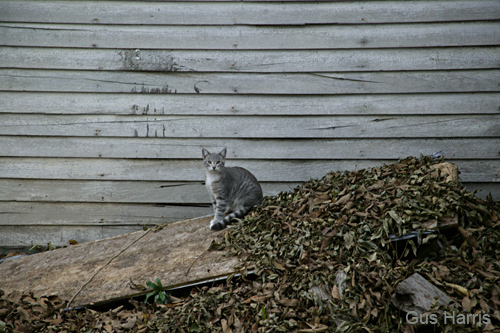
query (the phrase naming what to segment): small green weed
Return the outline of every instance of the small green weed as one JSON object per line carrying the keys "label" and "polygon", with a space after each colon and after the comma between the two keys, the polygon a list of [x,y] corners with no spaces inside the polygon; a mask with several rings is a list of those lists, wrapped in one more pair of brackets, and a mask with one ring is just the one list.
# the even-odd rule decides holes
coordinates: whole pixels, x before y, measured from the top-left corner
{"label": "small green weed", "polygon": [[49,243],[48,241],[47,246],[43,246],[39,244],[37,244],[31,247],[28,251],[28,253],[32,253],[33,252],[37,253],[51,251],[56,249],[56,246],[52,245],[50,241]]}
{"label": "small green weed", "polygon": [[147,303],[148,299],[152,296],[154,296],[154,300],[159,304],[166,304],[170,302],[171,301],[170,297],[171,296],[164,291],[163,290],[163,286],[159,278],[156,279],[156,285],[155,283],[151,281],[147,281],[146,286],[151,289],[152,289],[152,291],[146,295],[145,303]]}

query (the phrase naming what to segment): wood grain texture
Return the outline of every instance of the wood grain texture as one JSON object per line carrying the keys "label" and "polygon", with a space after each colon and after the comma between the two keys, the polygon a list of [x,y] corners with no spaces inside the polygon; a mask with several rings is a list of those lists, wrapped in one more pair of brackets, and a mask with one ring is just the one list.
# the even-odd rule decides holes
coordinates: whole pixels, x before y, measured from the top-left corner
{"label": "wood grain texture", "polygon": [[415,273],[397,284],[394,295],[391,298],[391,303],[398,308],[406,313],[411,312],[421,315],[425,312],[429,311],[433,306],[448,306],[451,304],[456,305],[451,297],[421,275],[417,273]]}
{"label": "wood grain texture", "polygon": [[[203,182],[139,181],[105,181],[59,180],[13,179],[0,179],[0,187],[4,190],[0,191],[0,201],[33,202],[109,203],[144,204],[173,204],[196,205],[202,204],[207,205],[211,204],[210,197]],[[275,195],[282,191],[288,191],[301,183],[288,183],[260,182],[265,196]]]}
{"label": "wood grain texture", "polygon": [[479,197],[485,199],[486,199],[490,194],[493,199],[498,201],[498,198],[500,198],[500,184],[496,183],[487,182],[483,183],[471,182],[473,183],[465,183],[464,185],[468,190],[472,192],[477,191],[476,194]]}
{"label": "wood grain texture", "polygon": [[[186,214],[182,217],[174,217],[172,212],[181,208],[171,205],[163,206],[159,205],[155,206],[148,205],[114,204],[38,203],[0,202],[0,209],[6,213],[0,224],[0,243],[3,248],[27,248],[37,244],[44,245],[51,241],[51,245],[60,246],[68,245],[68,241],[72,239],[81,243],[104,238],[116,236],[124,233],[142,229],[143,225],[149,225],[185,219]],[[491,192],[494,197],[500,190],[500,183],[495,183],[464,183],[469,190],[481,189],[479,196],[484,198]],[[206,207],[188,214],[211,214],[211,208]],[[170,216],[167,220],[166,216]]]}
{"label": "wood grain texture", "polygon": [[170,138],[218,138],[222,137],[241,138],[314,138],[318,139],[335,138],[343,139],[352,138],[436,138],[459,137],[498,137],[500,133],[500,115],[452,115],[430,116],[279,116],[272,117],[252,116],[234,116],[214,117],[192,116],[112,116],[108,115],[89,117],[84,116],[42,115],[22,115],[0,114],[0,135],[33,136],[64,136],[164,138],[165,142]]}
{"label": "wood grain texture", "polygon": [[[139,181],[111,181],[57,180],[19,179],[0,179],[0,185],[3,190],[0,194],[0,201],[11,202],[48,202],[94,203],[155,204],[210,204],[209,196],[205,186],[202,182]],[[491,192],[495,199],[500,193],[500,182],[462,182],[470,190],[480,190],[479,197],[485,197]],[[282,191],[286,192],[301,184],[301,182],[260,182],[265,196],[275,195]]]}
{"label": "wood grain texture", "polygon": [[2,225],[0,228],[0,251],[7,253],[20,249],[26,251],[36,245],[46,246],[49,242],[54,246],[61,247],[70,245],[69,240],[75,240],[80,243],[83,243],[121,235],[132,232],[143,230],[143,226],[136,225],[120,226],[112,226],[108,225],[94,226],[71,225],[59,226],[42,225],[28,226],[8,226]]}
{"label": "wood grain texture", "polygon": [[442,151],[446,158],[451,161],[455,159],[499,159],[500,137],[486,138],[414,138],[402,139],[398,138],[386,139],[290,139],[282,138],[270,139],[202,138],[189,139],[170,138],[154,138],[54,137],[42,137],[0,136],[0,154],[5,157],[49,157],[72,158],[117,158],[140,159],[201,159],[202,148],[218,152],[224,147],[228,148],[227,159],[283,160],[306,159],[310,160],[349,159],[395,159],[411,156],[430,155],[435,152]]}
{"label": "wood grain texture", "polygon": [[330,171],[362,169],[394,162],[400,157],[426,155],[440,151],[461,170],[460,179],[470,190],[482,189],[481,198],[491,192],[495,199],[500,199],[500,1],[340,1],[296,2],[258,1],[70,1],[0,0],[0,189],[0,247],[20,248],[40,244],[66,245],[69,239],[85,242],[139,230],[145,225],[169,222],[211,213],[200,155],[201,146],[214,150],[228,147],[228,166],[239,165],[251,170],[261,182],[266,195],[272,195]]}
{"label": "wood grain texture", "polygon": [[222,73],[186,73],[168,72],[164,73],[126,72],[106,72],[0,69],[0,90],[7,91],[112,93],[208,94],[311,94],[315,95],[328,94],[372,94],[395,93],[438,93],[461,92],[500,92],[500,70],[496,69],[489,70],[390,72],[322,73],[292,74]]}
{"label": "wood grain texture", "polygon": [[0,24],[0,33],[3,37],[2,46],[57,47],[86,48],[131,48],[132,44],[134,49],[187,49],[228,50],[246,49],[261,50],[318,49],[348,49],[465,46],[497,46],[500,29],[500,22],[464,22],[459,23],[394,24],[338,25],[308,25],[300,27],[290,26],[140,26],[109,25],[105,26],[65,24],[5,23]]}
{"label": "wood grain texture", "polygon": [[[5,158],[0,158],[0,175],[4,178],[43,179],[90,180],[132,180],[153,181],[203,181],[205,175],[200,160],[147,160],[64,158]],[[378,166],[384,163],[392,163],[396,160],[290,160],[280,161],[258,160],[239,160],[237,164],[228,162],[226,166],[240,166],[248,169],[262,182],[302,182],[311,178],[322,178],[327,172],[334,171],[353,170]],[[500,160],[454,160],[455,164],[459,167],[461,180],[467,182],[498,182],[500,178]]]}
{"label": "wood grain texture", "polygon": [[225,115],[274,115],[278,116],[295,115],[398,115],[489,114],[499,114],[500,102],[500,93],[461,93],[439,94],[395,94],[373,95],[291,95],[287,96],[265,95],[209,95],[199,94],[193,95],[171,94],[107,94],[14,92],[0,92],[0,113],[13,113],[21,115],[27,113],[51,114],[102,115],[110,114],[123,115],[208,115],[214,116]]}
{"label": "wood grain texture", "polygon": [[[284,6],[278,3],[254,3],[232,2],[225,3],[181,2],[139,2],[105,1],[94,2],[84,1],[16,1],[1,1],[2,9],[0,16],[0,22],[66,23],[94,24],[155,25],[294,25],[319,24],[353,24],[415,22],[438,22],[494,20],[500,16],[500,4],[495,1],[464,1],[460,2],[440,1],[418,1],[406,3],[403,7],[398,1],[386,1],[331,3],[291,3]],[[55,11],[59,15],[52,15]]]}
{"label": "wood grain texture", "polygon": [[[58,203],[21,203],[1,202],[0,210],[11,213],[4,215],[8,218],[0,223],[0,243],[4,249],[28,248],[37,244],[44,245],[51,241],[51,245],[60,246],[68,245],[69,240],[75,240],[81,243],[103,238],[112,237],[125,233],[143,229],[143,225],[162,223],[175,219],[166,220],[164,215],[170,215],[175,208],[171,206],[159,207],[155,210],[149,205],[137,205],[135,209],[129,204],[115,205],[103,204],[99,205],[93,204]],[[464,183],[469,190],[483,190],[478,195],[484,198],[491,192],[494,198],[500,193],[500,183]],[[144,218],[145,213],[158,215]],[[212,211],[208,207],[207,212]],[[138,216],[138,212],[143,215]]]}
{"label": "wood grain texture", "polygon": [[[45,295],[57,295],[63,299],[70,299],[75,296],[73,306],[80,306],[92,303],[130,297],[141,292],[130,288],[130,280],[145,285],[146,281],[153,281],[158,277],[165,287],[170,288],[229,275],[235,272],[234,266],[238,263],[238,258],[224,256],[218,251],[206,251],[214,239],[221,240],[221,233],[211,231],[207,226],[209,219],[204,218],[167,225],[157,232],[149,231],[141,231],[112,238],[73,246],[66,248],[10,260],[3,263],[0,272],[0,283],[7,294],[13,291],[41,293]],[[77,294],[81,287],[84,290]]]}
{"label": "wood grain texture", "polygon": [[0,223],[1,226],[63,226],[67,225],[80,226],[123,226],[132,225],[137,226],[161,224],[207,215],[214,212],[210,204],[202,205],[183,205],[139,204],[83,203],[58,203],[36,202],[0,202],[0,210],[4,214]]}
{"label": "wood grain texture", "polygon": [[8,47],[0,47],[0,63],[7,68],[121,71],[189,72],[229,72],[233,73],[244,72],[267,73],[322,72],[383,71],[432,70],[484,69],[498,68],[500,47],[466,47],[407,49],[319,50],[264,51],[244,50],[135,50],[42,48]]}

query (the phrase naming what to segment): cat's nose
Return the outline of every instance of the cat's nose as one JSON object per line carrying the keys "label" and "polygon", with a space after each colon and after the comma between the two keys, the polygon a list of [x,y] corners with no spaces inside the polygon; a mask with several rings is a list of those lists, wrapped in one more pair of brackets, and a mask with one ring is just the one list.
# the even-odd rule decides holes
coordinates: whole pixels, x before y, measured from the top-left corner
{"label": "cat's nose", "polygon": [[216,168],[216,166],[212,166],[212,169],[215,170]]}

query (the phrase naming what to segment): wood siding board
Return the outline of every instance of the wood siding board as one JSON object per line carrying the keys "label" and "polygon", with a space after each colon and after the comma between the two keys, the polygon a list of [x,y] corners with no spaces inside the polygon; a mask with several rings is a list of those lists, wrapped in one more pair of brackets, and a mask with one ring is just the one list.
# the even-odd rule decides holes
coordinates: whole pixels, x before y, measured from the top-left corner
{"label": "wood siding board", "polygon": [[[14,225],[16,226],[4,225],[0,225],[0,243],[2,249],[6,249],[29,248],[36,244],[45,245],[49,242],[55,246],[61,246],[68,245],[69,240],[73,239],[81,243],[109,237],[112,237],[135,231],[142,230],[142,225],[112,225],[104,223],[101,225],[93,225],[87,224],[81,225],[69,224],[54,226],[49,224],[37,225]],[[500,187],[499,183],[463,183],[467,188],[472,191],[477,189],[482,191],[477,195],[484,198],[491,192],[494,198],[500,196]],[[34,211],[30,215],[38,213]]]}
{"label": "wood siding board", "polygon": [[[124,203],[147,204],[211,204],[209,195],[203,182],[140,181],[94,181],[60,180],[14,179],[0,179],[0,188],[4,189],[0,193],[0,201],[33,202],[62,202],[85,203]],[[275,195],[282,191],[287,191],[301,183],[286,183],[260,182],[265,196]]]}
{"label": "wood siding board", "polygon": [[408,49],[327,50],[293,50],[286,52],[279,51],[203,50],[134,50],[35,48],[3,47],[0,51],[0,63],[6,68],[117,71],[191,72],[242,72],[265,73],[325,72],[435,70],[480,69],[498,68],[500,64],[499,57],[500,47],[467,47]]}
{"label": "wood siding board", "polygon": [[0,226],[65,226],[69,225],[82,226],[100,226],[104,225],[121,226],[135,225],[138,226],[165,223],[207,215],[214,211],[212,209],[208,203],[205,207],[177,205],[170,205],[164,206],[159,204],[155,205],[120,204],[70,203],[13,202],[0,202],[0,211],[4,212]]}
{"label": "wood siding board", "polygon": [[[3,178],[89,180],[130,180],[157,181],[203,181],[205,176],[199,160],[175,160],[117,159],[41,158],[15,158],[1,157],[0,162],[0,173]],[[330,171],[353,170],[378,166],[384,163],[392,163],[397,160],[353,160],[342,159],[338,160],[290,160],[280,161],[258,160],[241,160],[233,164],[228,162],[228,166],[235,165],[249,169],[261,182],[300,182],[313,178],[320,178]],[[500,182],[500,160],[454,160],[461,171],[461,179],[466,182]]]}
{"label": "wood siding board", "polygon": [[143,226],[137,225],[115,226],[104,225],[100,226],[89,225],[85,226],[77,225],[52,226],[48,225],[35,225],[33,226],[0,226],[0,253],[4,252],[8,253],[17,249],[28,249],[36,245],[46,246],[49,242],[54,246],[60,247],[69,245],[69,240],[75,240],[80,243],[84,243],[106,238],[113,237],[137,231],[142,230]]}
{"label": "wood siding board", "polygon": [[0,248],[24,248],[39,244],[67,245],[70,239],[85,242],[139,230],[145,225],[172,222],[211,213],[200,154],[201,146],[213,151],[228,147],[228,166],[242,166],[253,172],[262,184],[265,196],[287,190],[311,178],[320,178],[330,171],[355,170],[395,162],[398,158],[442,151],[447,159],[459,167],[461,182],[470,190],[480,189],[478,196],[500,199],[500,1],[330,1],[282,3],[274,0],[230,1],[70,1],[0,0],[0,189]]}
{"label": "wood siding board", "polygon": [[373,94],[396,93],[439,93],[462,92],[500,92],[499,82],[500,70],[496,69],[488,70],[389,72],[323,73],[294,74],[220,73],[159,73],[129,72],[99,72],[77,71],[0,69],[0,90],[7,91],[68,92],[103,93],[157,93],[168,94],[172,93],[187,94],[309,94]]}
{"label": "wood siding board", "polygon": [[75,240],[82,243],[105,238],[105,234],[115,236],[125,233],[141,230],[143,226],[129,226],[116,229],[117,233],[109,232],[105,233],[104,229],[110,229],[106,226],[51,226],[44,225],[22,226],[18,225],[12,226],[1,225],[0,228],[0,250],[5,250],[9,251],[22,248],[30,248],[36,245],[46,246],[49,242],[54,246],[62,246],[69,245],[69,240]]}
{"label": "wood siding board", "polygon": [[500,184],[496,183],[488,182],[480,183],[474,182],[470,182],[472,183],[464,183],[464,185],[468,190],[473,191],[478,191],[475,195],[484,199],[491,194],[491,195],[493,199],[498,201],[498,198],[500,198]]}
{"label": "wood siding board", "polygon": [[33,136],[57,136],[122,137],[158,137],[166,139],[173,138],[217,138],[221,137],[244,138],[343,138],[436,138],[459,137],[500,137],[500,115],[469,115],[413,116],[293,116],[286,117],[236,116],[214,117],[192,116],[96,116],[91,118],[84,116],[42,115],[22,115],[0,114],[0,135]]}
{"label": "wood siding board", "polygon": [[[68,241],[72,239],[83,242],[119,235],[125,233],[142,229],[142,226],[137,224],[123,225],[121,221],[115,221],[117,225],[109,224],[109,220],[99,225],[95,225],[88,221],[81,224],[66,224],[59,226],[53,226],[50,221],[48,224],[20,225],[15,221],[15,226],[4,225],[0,226],[0,244],[2,244],[2,248],[21,248],[30,247],[36,244],[44,245],[49,242],[56,246],[68,245]],[[500,186],[490,183],[464,183],[470,190],[479,189],[484,190],[477,195],[484,197],[490,192],[494,195],[500,190]],[[30,208],[28,215],[28,220],[35,219],[41,212],[37,206],[34,210]]]}
{"label": "wood siding board", "polygon": [[[0,201],[59,203],[63,202],[80,203],[111,203],[118,204],[123,203],[146,204],[210,204],[209,196],[202,182],[118,181],[95,181],[61,180],[13,179],[0,179],[0,186],[4,189],[0,194]],[[480,196],[485,197],[491,192],[495,199],[500,193],[500,182],[462,182],[471,191],[477,189],[481,190]],[[301,184],[301,182],[260,182],[265,196],[275,195],[282,191],[286,192]]]}
{"label": "wood siding board", "polygon": [[427,47],[498,45],[498,37],[500,33],[500,22],[486,22],[440,23],[413,24],[353,25],[314,25],[298,27],[289,26],[283,27],[257,26],[159,26],[97,26],[93,25],[8,23],[0,24],[0,35],[4,37],[1,46],[58,47],[83,48],[130,48],[131,44],[136,49],[183,49],[232,50],[239,49],[268,50],[317,49],[345,49]]}
{"label": "wood siding board", "polygon": [[208,95],[200,94],[192,95],[170,94],[119,94],[51,93],[23,92],[0,92],[0,113],[13,113],[21,115],[27,113],[51,114],[100,115],[110,114],[123,115],[287,115],[399,115],[488,114],[499,114],[500,100],[500,93],[468,93],[426,94],[342,95],[297,95],[281,96],[259,95]]}
{"label": "wood siding board", "polygon": [[[186,210],[186,206],[166,205],[135,204],[125,203],[113,204],[109,203],[101,204],[92,203],[44,202],[0,202],[0,210],[4,215],[1,221],[0,226],[79,226],[83,227],[94,226],[109,226],[118,227],[151,225],[161,223],[166,223],[211,214],[213,210],[208,203],[203,207],[191,206]],[[472,190],[477,189],[482,189],[482,195],[486,196],[489,192],[497,193],[499,188],[499,182],[491,183],[464,182],[466,186]]]}
{"label": "wood siding board", "polygon": [[394,159],[410,156],[430,155],[437,151],[442,151],[448,160],[461,159],[499,159],[500,138],[451,138],[369,139],[287,139],[283,138],[269,139],[237,139],[231,138],[217,139],[199,138],[189,139],[169,138],[149,138],[61,137],[0,136],[0,154],[4,157],[48,157],[71,158],[116,158],[139,159],[201,159],[201,149],[206,148],[210,151],[219,151],[224,147],[228,147],[228,156],[229,160],[248,159],[271,159],[276,160],[299,159]]}
{"label": "wood siding board", "polygon": [[[500,18],[500,6],[498,2],[490,1],[463,1],[459,2],[441,1],[420,1],[410,2],[402,6],[399,2],[395,1],[313,3],[291,3],[284,6],[278,3],[253,3],[231,2],[227,3],[165,2],[125,2],[103,1],[96,2],[80,1],[16,1],[1,1],[0,22],[65,23],[95,24],[100,25],[106,24],[143,25],[268,25],[344,24],[394,23],[403,22],[436,22],[494,20]],[[54,16],[54,11],[59,14]]]}

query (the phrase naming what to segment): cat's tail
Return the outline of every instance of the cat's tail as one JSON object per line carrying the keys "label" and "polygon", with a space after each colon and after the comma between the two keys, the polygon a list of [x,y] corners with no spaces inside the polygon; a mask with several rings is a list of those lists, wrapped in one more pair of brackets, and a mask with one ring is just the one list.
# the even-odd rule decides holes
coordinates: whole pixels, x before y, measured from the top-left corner
{"label": "cat's tail", "polygon": [[223,219],[224,227],[225,227],[231,223],[233,219],[237,218],[239,219],[243,217],[250,211],[252,207],[244,207],[234,212],[233,212],[228,215]]}

